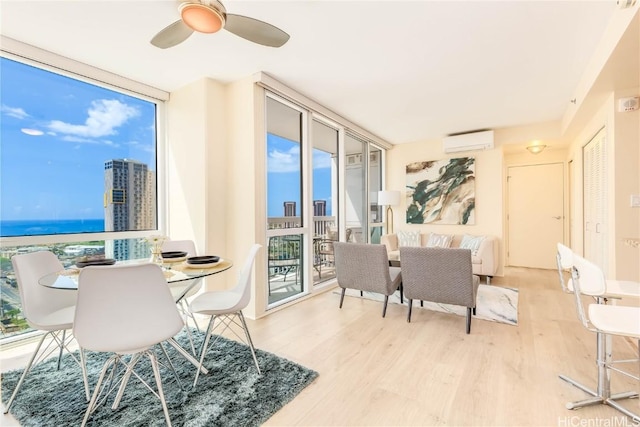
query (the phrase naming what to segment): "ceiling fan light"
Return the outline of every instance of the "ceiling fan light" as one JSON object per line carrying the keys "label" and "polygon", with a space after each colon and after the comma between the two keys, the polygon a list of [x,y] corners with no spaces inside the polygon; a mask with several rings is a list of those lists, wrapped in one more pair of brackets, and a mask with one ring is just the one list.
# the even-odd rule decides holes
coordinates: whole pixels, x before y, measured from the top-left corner
{"label": "ceiling fan light", "polygon": [[203,33],[214,33],[220,30],[224,24],[224,17],[220,12],[213,8],[199,3],[181,3],[180,10],[181,18],[186,25],[195,31]]}

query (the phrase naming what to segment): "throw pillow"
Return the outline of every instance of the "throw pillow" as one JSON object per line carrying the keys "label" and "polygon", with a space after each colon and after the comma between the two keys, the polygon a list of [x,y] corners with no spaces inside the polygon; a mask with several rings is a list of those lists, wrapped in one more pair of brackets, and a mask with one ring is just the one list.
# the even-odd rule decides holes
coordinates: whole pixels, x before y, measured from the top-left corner
{"label": "throw pillow", "polygon": [[401,231],[403,230],[397,232],[398,244],[399,247],[403,246],[404,247],[419,247],[421,242],[420,237],[420,231]]}
{"label": "throw pillow", "polygon": [[483,236],[473,236],[465,234],[462,239],[459,247],[465,249],[471,249],[473,256],[477,255],[478,250],[480,246],[485,237]]}
{"label": "throw pillow", "polygon": [[430,235],[427,243],[427,247],[434,247],[449,248],[453,239],[453,235],[442,234],[430,233]]}

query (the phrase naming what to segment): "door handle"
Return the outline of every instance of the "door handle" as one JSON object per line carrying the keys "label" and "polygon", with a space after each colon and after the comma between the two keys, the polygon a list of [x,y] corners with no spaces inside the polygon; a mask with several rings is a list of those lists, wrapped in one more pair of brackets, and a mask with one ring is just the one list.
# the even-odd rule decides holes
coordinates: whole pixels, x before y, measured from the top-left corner
{"label": "door handle", "polygon": [[553,216],[552,218],[559,220],[561,219],[561,216]]}

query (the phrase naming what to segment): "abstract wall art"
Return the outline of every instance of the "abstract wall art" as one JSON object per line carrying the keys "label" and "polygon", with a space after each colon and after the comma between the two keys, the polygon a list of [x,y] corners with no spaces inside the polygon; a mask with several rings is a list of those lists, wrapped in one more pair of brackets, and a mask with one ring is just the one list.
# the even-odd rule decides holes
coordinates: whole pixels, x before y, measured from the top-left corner
{"label": "abstract wall art", "polygon": [[406,165],[406,194],[407,201],[406,223],[411,224],[452,224],[471,225],[475,224],[475,157],[463,157],[433,161],[414,162]]}

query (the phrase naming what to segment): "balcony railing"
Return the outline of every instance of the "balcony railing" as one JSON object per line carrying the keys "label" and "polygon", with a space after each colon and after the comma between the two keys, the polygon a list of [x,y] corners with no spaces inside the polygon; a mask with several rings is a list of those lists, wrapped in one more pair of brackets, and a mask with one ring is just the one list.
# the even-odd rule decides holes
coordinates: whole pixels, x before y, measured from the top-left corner
{"label": "balcony railing", "polygon": [[[268,217],[268,229],[277,229],[298,228],[302,226],[300,216],[284,216],[282,217]],[[334,216],[313,216],[313,226],[314,236],[322,236],[327,234],[329,228],[335,228],[336,220]]]}

